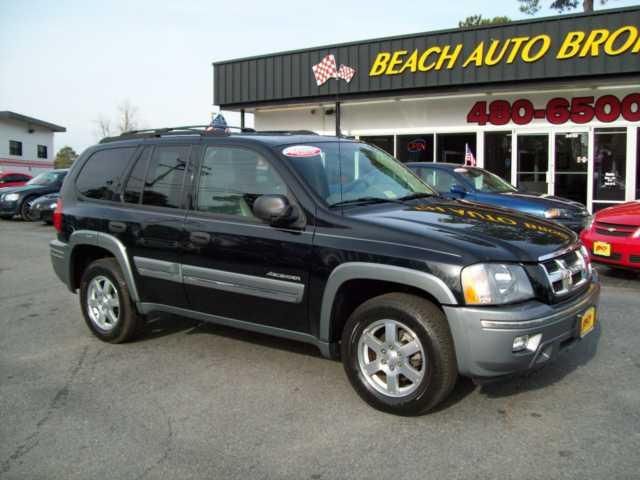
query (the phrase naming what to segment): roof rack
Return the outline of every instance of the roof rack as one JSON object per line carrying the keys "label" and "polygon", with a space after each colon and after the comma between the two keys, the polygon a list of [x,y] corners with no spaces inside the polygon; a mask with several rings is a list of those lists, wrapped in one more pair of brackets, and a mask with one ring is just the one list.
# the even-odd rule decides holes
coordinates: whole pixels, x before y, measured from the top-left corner
{"label": "roof rack", "polygon": [[167,136],[196,135],[205,136],[227,136],[231,134],[230,130],[237,130],[239,134],[268,135],[317,135],[317,133],[309,130],[295,130],[287,131],[283,130],[265,131],[256,131],[255,129],[246,127],[226,126],[224,131],[219,128],[210,128],[212,125],[192,125],[190,126],[168,127],[164,128],[136,130],[124,132],[120,136],[104,137],[99,143],[106,143],[131,139],[152,138]]}

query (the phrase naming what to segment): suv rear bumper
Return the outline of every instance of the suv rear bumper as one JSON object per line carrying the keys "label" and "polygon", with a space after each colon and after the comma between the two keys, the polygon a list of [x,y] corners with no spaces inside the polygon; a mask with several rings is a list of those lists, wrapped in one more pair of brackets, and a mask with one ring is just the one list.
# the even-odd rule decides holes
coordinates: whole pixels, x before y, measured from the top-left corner
{"label": "suv rear bumper", "polygon": [[70,260],[69,257],[69,251],[68,244],[54,239],[49,243],[50,247],[50,255],[53,269],[59,279],[70,289],[70,281],[69,276],[70,272],[69,265]]}
{"label": "suv rear bumper", "polygon": [[[579,327],[579,318],[588,308],[598,306],[600,291],[600,284],[594,272],[594,279],[588,290],[578,297],[559,306],[545,304],[535,301],[516,306],[494,307],[487,308],[447,306],[443,307],[449,321],[456,350],[459,374],[475,378],[487,378],[503,376],[537,369],[580,340]],[[542,338],[535,351],[526,350],[515,354],[512,350],[515,336],[542,334]],[[593,335],[591,331],[584,339]]]}

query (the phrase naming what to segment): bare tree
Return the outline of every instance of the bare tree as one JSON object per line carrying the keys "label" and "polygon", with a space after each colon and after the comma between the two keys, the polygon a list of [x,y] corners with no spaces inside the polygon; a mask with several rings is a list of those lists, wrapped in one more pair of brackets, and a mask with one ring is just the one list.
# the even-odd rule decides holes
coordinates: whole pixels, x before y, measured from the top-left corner
{"label": "bare tree", "polygon": [[112,133],[111,120],[106,116],[101,113],[95,121],[97,126],[97,130],[96,135],[100,138],[111,136]]}
{"label": "bare tree", "polygon": [[119,117],[118,124],[118,128],[120,133],[131,131],[137,129],[139,123],[138,118],[138,108],[133,105],[129,100],[124,100],[118,107],[118,113]]}

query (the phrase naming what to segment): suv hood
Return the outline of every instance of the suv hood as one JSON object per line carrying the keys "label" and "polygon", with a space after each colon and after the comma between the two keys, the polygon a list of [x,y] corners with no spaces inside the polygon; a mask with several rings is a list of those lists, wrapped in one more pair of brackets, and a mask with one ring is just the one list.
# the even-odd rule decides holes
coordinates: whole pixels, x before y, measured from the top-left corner
{"label": "suv hood", "polygon": [[431,246],[467,257],[472,261],[502,261],[537,262],[539,258],[563,249],[577,242],[577,236],[571,231],[555,223],[549,222],[536,217],[508,209],[497,208],[462,200],[454,201],[436,199],[405,206],[394,204],[379,208],[361,210],[352,217],[377,224],[381,227],[396,231],[395,241],[420,246],[427,242]]}

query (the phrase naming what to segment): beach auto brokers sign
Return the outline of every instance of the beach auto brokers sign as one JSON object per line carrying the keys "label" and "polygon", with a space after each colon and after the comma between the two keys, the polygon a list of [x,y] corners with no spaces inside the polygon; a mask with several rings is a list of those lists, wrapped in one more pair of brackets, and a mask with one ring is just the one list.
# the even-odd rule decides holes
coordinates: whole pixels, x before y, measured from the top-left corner
{"label": "beach auto brokers sign", "polygon": [[[457,29],[370,40],[226,61],[214,64],[214,99],[216,104],[227,106],[252,105],[294,99],[328,98],[337,95],[342,98],[358,94],[412,92],[468,85],[496,85],[509,82],[540,81],[602,77],[608,78],[640,74],[640,6],[618,10],[601,11],[586,15],[572,15],[464,29]],[[328,81],[340,75],[339,63],[326,70],[327,56],[342,63],[345,75],[340,81]]]}
{"label": "beach auto brokers sign", "polygon": [[550,55],[559,62],[564,60],[589,57],[629,55],[631,61],[640,61],[637,55],[640,51],[640,38],[638,27],[634,25],[625,25],[613,30],[599,28],[588,31],[569,31],[555,46],[551,36],[545,32],[534,36],[515,36],[503,39],[481,40],[474,44],[470,52],[463,54],[464,47],[463,43],[430,46],[425,49],[382,51],[377,54],[369,70],[369,76],[413,74],[459,67],[463,69],[491,67],[501,64],[512,64],[517,60],[527,63],[536,62]]}

